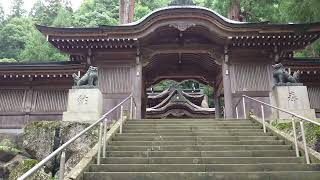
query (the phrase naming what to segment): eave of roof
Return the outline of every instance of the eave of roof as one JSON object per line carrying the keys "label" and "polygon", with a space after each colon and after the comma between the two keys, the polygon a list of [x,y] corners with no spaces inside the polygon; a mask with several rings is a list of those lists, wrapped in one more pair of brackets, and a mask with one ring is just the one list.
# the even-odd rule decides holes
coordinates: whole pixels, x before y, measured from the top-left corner
{"label": "eave of roof", "polygon": [[0,63],[0,78],[26,78],[30,77],[47,78],[71,78],[72,74],[81,71],[81,72],[85,71],[85,64],[81,64],[78,62],[63,61],[65,62],[37,62],[25,63],[27,62],[19,63]]}

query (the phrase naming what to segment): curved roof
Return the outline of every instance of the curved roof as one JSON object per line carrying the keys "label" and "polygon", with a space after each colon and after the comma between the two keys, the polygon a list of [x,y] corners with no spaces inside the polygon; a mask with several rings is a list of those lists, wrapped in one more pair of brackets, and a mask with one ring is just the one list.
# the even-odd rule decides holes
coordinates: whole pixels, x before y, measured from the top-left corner
{"label": "curved roof", "polygon": [[38,30],[45,34],[66,33],[101,33],[113,31],[118,30],[117,33],[130,30],[133,31],[142,30],[144,26],[149,26],[161,18],[166,17],[163,19],[170,20],[174,18],[179,19],[185,19],[191,16],[195,18],[207,19],[214,23],[217,23],[226,27],[235,28],[238,30],[240,30],[236,28],[255,28],[259,27],[265,30],[270,29],[285,31],[285,30],[290,31],[306,31],[313,30],[320,31],[320,22],[313,23],[299,24],[271,24],[268,22],[263,22],[255,23],[234,21],[227,18],[221,15],[216,12],[209,9],[203,7],[193,6],[172,6],[163,8],[153,11],[141,19],[135,22],[127,24],[119,25],[102,25],[98,27],[84,28],[76,28],[72,27],[68,28],[60,28],[37,25]]}
{"label": "curved roof", "polygon": [[[211,10],[206,8],[193,6],[173,6],[155,10],[137,22],[115,26],[107,25],[91,28],[61,28],[49,27],[37,25],[38,30],[47,36],[48,41],[61,50],[65,52],[69,52],[73,49],[108,49],[112,48],[123,49],[128,49],[136,47],[136,41],[149,43],[148,41],[160,40],[159,35],[167,35],[173,32],[179,32],[189,33],[193,37],[204,37],[208,39],[213,43],[217,43],[221,45],[230,45],[234,47],[253,47],[276,46],[292,49],[300,49],[317,40],[320,36],[320,22],[305,24],[271,24],[267,22],[258,23],[240,22],[230,20]],[[176,37],[176,33],[172,34]]]}

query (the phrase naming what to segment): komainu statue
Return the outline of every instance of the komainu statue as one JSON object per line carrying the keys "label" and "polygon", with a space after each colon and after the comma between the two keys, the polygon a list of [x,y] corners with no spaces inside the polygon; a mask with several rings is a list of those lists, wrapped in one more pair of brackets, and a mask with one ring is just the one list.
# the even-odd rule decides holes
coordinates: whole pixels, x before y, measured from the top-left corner
{"label": "komainu statue", "polygon": [[273,76],[275,80],[275,83],[278,84],[295,83],[299,83],[299,71],[295,72],[292,77],[285,69],[283,65],[280,63],[278,64],[273,65],[274,70],[273,72]]}
{"label": "komainu statue", "polygon": [[77,87],[85,87],[83,86],[90,87],[96,87],[98,82],[98,68],[93,66],[90,66],[87,72],[81,78],[75,74],[73,74],[74,82],[74,86]]}

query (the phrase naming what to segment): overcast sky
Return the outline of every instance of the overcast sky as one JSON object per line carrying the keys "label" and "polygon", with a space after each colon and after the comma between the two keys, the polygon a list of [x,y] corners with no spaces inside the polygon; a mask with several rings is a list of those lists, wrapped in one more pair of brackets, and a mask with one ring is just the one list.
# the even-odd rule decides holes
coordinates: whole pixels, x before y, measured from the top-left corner
{"label": "overcast sky", "polygon": [[[15,1],[13,0],[0,0],[0,2],[3,7],[6,14],[8,14],[9,13],[12,1]],[[25,9],[29,12],[33,6],[33,4],[37,1],[35,0],[24,0],[24,5]],[[71,0],[72,6],[74,10],[79,8],[79,7],[83,1],[84,0]]]}

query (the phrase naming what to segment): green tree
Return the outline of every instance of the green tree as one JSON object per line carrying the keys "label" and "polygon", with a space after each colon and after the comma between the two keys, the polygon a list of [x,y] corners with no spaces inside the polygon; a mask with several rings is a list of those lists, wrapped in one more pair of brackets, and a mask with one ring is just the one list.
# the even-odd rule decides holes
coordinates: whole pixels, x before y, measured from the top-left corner
{"label": "green tree", "polygon": [[119,14],[119,4],[118,0],[85,0],[82,4],[80,8],[75,12],[74,17],[74,26],[79,27],[95,27],[101,25],[114,25],[118,24]]}
{"label": "green tree", "polygon": [[46,7],[45,11],[46,15],[50,18],[46,20],[46,22],[48,25],[52,25],[53,23],[53,22],[58,15],[59,10],[62,8],[63,8],[62,1],[63,0],[46,0],[48,4]]}
{"label": "green tree", "polygon": [[149,13],[159,8],[166,7],[168,4],[170,0],[155,0],[157,1],[149,0],[136,0],[135,3],[135,7],[134,20],[136,21],[142,18],[148,14]]}
{"label": "green tree", "polygon": [[52,24],[52,26],[57,27],[71,27],[73,22],[73,17],[72,12],[69,11],[63,7],[62,6],[59,10],[57,15]]}
{"label": "green tree", "polygon": [[5,15],[2,4],[0,2],[0,29],[2,27],[5,20]]}
{"label": "green tree", "polygon": [[33,22],[28,18],[20,17],[22,18],[13,18],[9,20],[1,30],[0,33],[0,58],[10,58],[17,59],[18,61],[18,57],[21,51],[24,49],[26,40],[27,37],[30,32],[30,30],[34,28],[33,26]]}
{"label": "green tree", "polygon": [[24,1],[22,0],[15,0],[13,1],[12,2],[10,16],[10,18],[21,17],[25,15],[26,11],[23,7],[24,3]]}
{"label": "green tree", "polygon": [[45,13],[47,12],[46,9],[47,8],[43,2],[42,0],[37,0],[33,6],[29,14],[29,15],[33,20],[37,24],[46,25],[50,25],[49,22],[50,22],[49,18],[50,20],[49,14]]}
{"label": "green tree", "polygon": [[25,48],[24,48],[18,58],[22,61],[55,61],[68,60],[68,57],[64,55],[60,54],[56,48],[52,47],[52,45],[48,43],[42,34],[35,29],[32,29],[31,33],[27,36]]}
{"label": "green tree", "polygon": [[279,1],[279,9],[281,9],[280,13],[279,11],[281,21],[286,22],[291,22],[306,23],[311,22],[320,21],[320,12],[319,14],[320,6],[320,1],[318,0],[281,0],[283,1]]}

